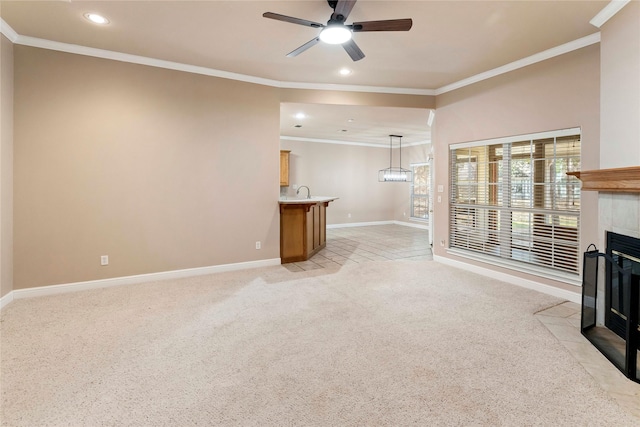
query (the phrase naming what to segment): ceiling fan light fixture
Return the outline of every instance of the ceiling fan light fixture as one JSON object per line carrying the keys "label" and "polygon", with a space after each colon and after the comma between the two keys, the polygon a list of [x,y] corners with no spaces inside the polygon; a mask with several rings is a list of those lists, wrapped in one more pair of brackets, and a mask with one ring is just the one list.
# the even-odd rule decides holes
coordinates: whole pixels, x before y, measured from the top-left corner
{"label": "ceiling fan light fixture", "polygon": [[342,44],[350,40],[352,36],[352,32],[344,26],[339,24],[340,25],[329,25],[323,29],[319,36],[320,40],[328,44]]}
{"label": "ceiling fan light fixture", "polygon": [[294,57],[304,52],[321,41],[328,44],[341,44],[345,51],[354,62],[363,59],[365,55],[352,38],[352,32],[391,31],[409,31],[412,26],[412,18],[355,22],[351,24],[345,24],[347,19],[357,0],[326,0],[333,11],[326,25],[316,22],[270,12],[263,13],[262,17],[318,29],[322,28],[319,34],[308,42],[288,53],[286,57]]}

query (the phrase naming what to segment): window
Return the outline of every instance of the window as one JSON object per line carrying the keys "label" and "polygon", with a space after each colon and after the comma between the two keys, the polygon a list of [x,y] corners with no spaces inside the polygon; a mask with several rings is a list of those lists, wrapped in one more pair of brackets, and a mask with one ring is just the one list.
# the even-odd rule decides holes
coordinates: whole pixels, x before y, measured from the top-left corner
{"label": "window", "polygon": [[430,178],[430,171],[428,163],[422,163],[420,164],[411,164],[413,179],[411,187],[411,218],[420,219],[428,219],[430,206],[429,204]]}
{"label": "window", "polygon": [[580,184],[574,176],[567,176],[566,172],[580,170],[580,129],[570,129],[519,137],[451,145],[450,247],[463,250],[471,254],[479,253],[491,256],[498,260],[509,260],[577,275],[579,271],[579,238]]}

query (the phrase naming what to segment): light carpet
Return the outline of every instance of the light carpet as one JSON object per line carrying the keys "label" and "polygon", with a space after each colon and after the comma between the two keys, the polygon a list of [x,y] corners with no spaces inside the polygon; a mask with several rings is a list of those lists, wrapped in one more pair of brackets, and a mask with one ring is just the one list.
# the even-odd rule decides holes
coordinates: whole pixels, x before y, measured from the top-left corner
{"label": "light carpet", "polygon": [[617,405],[532,314],[562,301],[556,298],[432,262],[392,261],[293,273],[280,266],[29,299],[15,300],[1,314],[1,426],[197,426],[218,425],[259,426],[355,426],[374,425],[497,426],[606,425],[629,426],[638,422]]}

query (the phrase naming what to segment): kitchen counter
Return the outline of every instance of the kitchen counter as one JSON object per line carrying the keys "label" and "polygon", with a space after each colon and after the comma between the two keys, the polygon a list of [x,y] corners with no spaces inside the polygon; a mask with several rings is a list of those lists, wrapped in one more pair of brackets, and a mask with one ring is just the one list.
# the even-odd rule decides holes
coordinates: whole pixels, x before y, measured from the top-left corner
{"label": "kitchen counter", "polygon": [[322,202],[330,202],[339,198],[337,197],[319,196],[315,196],[310,198],[290,198],[282,197],[278,200],[280,204],[314,204]]}
{"label": "kitchen counter", "polygon": [[338,197],[317,196],[309,198],[283,198],[279,199],[280,213],[280,249],[281,263],[304,261],[310,258],[326,246],[326,209],[330,202],[335,201]]}

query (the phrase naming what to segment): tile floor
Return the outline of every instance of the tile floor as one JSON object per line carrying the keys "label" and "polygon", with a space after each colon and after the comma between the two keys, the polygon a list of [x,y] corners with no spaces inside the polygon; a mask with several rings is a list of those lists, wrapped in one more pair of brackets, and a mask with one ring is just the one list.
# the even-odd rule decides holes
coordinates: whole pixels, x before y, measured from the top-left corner
{"label": "tile floor", "polygon": [[628,379],[591,344],[580,332],[581,305],[571,302],[565,302],[537,313],[536,316],[567,349],[570,353],[599,384],[601,388],[607,391],[622,407],[635,416],[639,418],[638,425],[640,425],[640,385]]}
{"label": "tile floor", "polygon": [[408,260],[432,260],[432,253],[428,237],[428,230],[412,227],[391,225],[381,225],[341,228],[331,228],[327,229],[326,247],[307,261],[294,263],[289,263],[282,265],[292,272],[325,268],[338,268],[342,265],[399,259]]}

